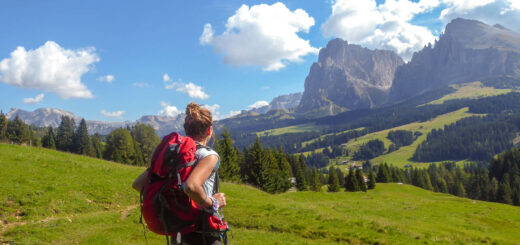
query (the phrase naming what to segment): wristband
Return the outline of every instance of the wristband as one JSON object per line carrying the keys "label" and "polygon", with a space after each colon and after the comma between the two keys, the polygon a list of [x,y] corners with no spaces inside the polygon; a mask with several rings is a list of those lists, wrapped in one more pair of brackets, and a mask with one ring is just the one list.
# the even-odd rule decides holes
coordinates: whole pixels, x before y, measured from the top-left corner
{"label": "wristband", "polygon": [[218,212],[219,205],[217,200],[213,197],[209,196],[208,198],[212,200],[212,211],[216,213],[217,212]]}

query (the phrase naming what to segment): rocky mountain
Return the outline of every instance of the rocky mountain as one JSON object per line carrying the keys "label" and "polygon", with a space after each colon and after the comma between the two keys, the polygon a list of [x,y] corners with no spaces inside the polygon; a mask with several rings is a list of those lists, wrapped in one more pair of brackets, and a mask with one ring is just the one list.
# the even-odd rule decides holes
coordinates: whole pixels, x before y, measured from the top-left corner
{"label": "rocky mountain", "polygon": [[[134,122],[129,121],[121,122],[109,122],[86,120],[88,130],[90,134],[98,133],[102,135],[108,135],[112,130],[123,127],[132,126],[138,122],[151,125],[156,130],[157,134],[161,137],[173,131],[184,132],[183,126],[185,114],[182,113],[175,117],[156,116],[154,115],[143,116]],[[80,122],[82,118],[75,115],[71,112],[53,108],[41,108],[31,112],[15,108],[13,108],[5,115],[9,120],[13,120],[17,116],[26,123],[30,125],[33,124],[38,127],[48,127],[50,126],[54,128],[58,127],[61,121],[61,116],[67,116],[74,119],[76,123]]]}
{"label": "rocky mountain", "polygon": [[259,114],[264,114],[272,110],[282,110],[286,112],[298,106],[301,100],[303,94],[304,93],[300,92],[299,93],[295,93],[284,95],[279,96],[274,98],[269,105],[254,109],[250,110],[256,112]]}
{"label": "rocky mountain", "polygon": [[499,25],[491,26],[478,21],[457,18],[453,20],[446,26],[445,31],[433,45],[429,45],[422,50],[414,54],[410,62],[398,68],[395,75],[394,84],[391,90],[390,102],[405,99],[418,94],[450,84],[469,82],[490,78],[504,76],[520,77],[520,34],[511,31]]}
{"label": "rocky mountain", "polygon": [[371,108],[385,102],[394,77],[394,73],[398,66],[404,64],[403,60],[398,55],[391,51],[381,50],[372,50],[356,45],[350,44],[340,39],[333,39],[328,43],[326,47],[320,50],[318,61],[311,66],[310,71],[305,81],[305,90],[298,108],[298,112],[307,112],[318,111],[327,115],[335,114],[340,111],[364,108]]}

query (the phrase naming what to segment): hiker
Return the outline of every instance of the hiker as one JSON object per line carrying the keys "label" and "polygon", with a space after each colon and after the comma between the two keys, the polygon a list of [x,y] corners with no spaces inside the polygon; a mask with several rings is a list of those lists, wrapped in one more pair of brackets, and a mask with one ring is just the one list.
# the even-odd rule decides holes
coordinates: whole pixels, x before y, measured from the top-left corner
{"label": "hiker", "polygon": [[[197,104],[192,102],[186,106],[186,114],[184,128],[187,136],[191,137],[197,145],[197,149],[195,153],[196,164],[185,181],[182,185],[182,189],[186,195],[196,203],[199,209],[211,210],[215,213],[218,213],[219,208],[226,205],[226,199],[224,193],[213,193],[218,191],[218,170],[220,162],[218,153],[207,146],[208,143],[214,135],[212,124],[213,124],[211,112],[208,109],[202,108]],[[181,235],[182,244],[213,244],[217,245],[221,244],[221,237],[195,230]],[[149,174],[150,169],[146,169],[134,182],[132,186],[136,190],[141,191]]]}

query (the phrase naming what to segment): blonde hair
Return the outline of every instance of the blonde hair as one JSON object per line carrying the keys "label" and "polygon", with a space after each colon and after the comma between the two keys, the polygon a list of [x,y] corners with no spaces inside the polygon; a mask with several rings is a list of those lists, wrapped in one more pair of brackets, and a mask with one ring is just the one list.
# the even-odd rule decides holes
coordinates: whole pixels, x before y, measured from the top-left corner
{"label": "blonde hair", "polygon": [[208,129],[212,126],[213,122],[211,113],[207,108],[202,108],[194,102],[192,102],[187,105],[186,110],[186,114],[184,126],[185,131],[187,136],[194,138],[204,138]]}

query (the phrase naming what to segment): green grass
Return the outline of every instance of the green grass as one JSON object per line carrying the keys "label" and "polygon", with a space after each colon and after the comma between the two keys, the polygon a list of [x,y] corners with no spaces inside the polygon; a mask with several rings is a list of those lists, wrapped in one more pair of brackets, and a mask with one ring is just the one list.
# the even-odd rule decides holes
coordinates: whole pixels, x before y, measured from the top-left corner
{"label": "green grass", "polygon": [[485,87],[481,82],[477,81],[471,83],[459,84],[449,85],[453,88],[457,90],[454,93],[448,94],[437,100],[427,103],[428,104],[441,104],[448,100],[469,98],[470,99],[475,99],[492,96],[504,94],[514,91],[511,89],[498,89],[491,87]]}
{"label": "green grass", "polygon": [[[249,186],[223,183],[222,188],[228,199],[228,206],[223,210],[232,228],[231,244],[431,244],[476,244],[481,243],[520,244],[520,208],[502,204],[477,201],[426,191],[409,185],[387,184],[378,184],[375,190],[364,193],[334,193],[296,192],[271,195]],[[13,241],[18,244],[145,244],[142,227],[138,222],[139,212],[136,207],[138,196],[130,187],[131,182],[144,169],[38,148],[0,144],[0,218],[1,222],[0,241]],[[148,244],[164,244],[164,237],[147,232]]]}
{"label": "green grass", "polygon": [[322,126],[318,126],[313,123],[309,123],[307,124],[302,124],[285,127],[273,129],[258,132],[255,134],[259,137],[266,136],[273,136],[285,134],[290,133],[298,133],[305,132],[320,131]]}
{"label": "green grass", "polygon": [[450,113],[444,114],[425,122],[416,122],[389,129],[368,134],[351,140],[347,142],[347,149],[351,152],[357,151],[361,145],[371,140],[378,139],[384,142],[385,146],[387,149],[392,143],[387,137],[389,131],[396,130],[401,130],[418,131],[422,133],[411,145],[402,147],[398,150],[388,154],[382,155],[371,160],[375,164],[386,162],[395,166],[399,166],[401,167],[410,164],[417,167],[423,167],[429,165],[429,163],[421,163],[413,162],[409,160],[413,155],[418,145],[426,139],[427,135],[431,130],[436,129],[443,128],[445,125],[453,123],[463,118],[476,115],[476,114],[468,113],[468,108],[466,107]]}

